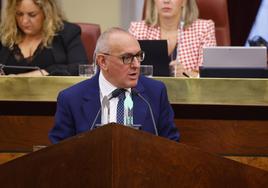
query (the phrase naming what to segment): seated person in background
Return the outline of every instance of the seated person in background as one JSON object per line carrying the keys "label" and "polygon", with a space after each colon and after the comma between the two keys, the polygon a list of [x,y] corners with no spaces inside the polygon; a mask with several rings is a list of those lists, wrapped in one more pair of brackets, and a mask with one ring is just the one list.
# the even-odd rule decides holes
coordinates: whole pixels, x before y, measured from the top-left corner
{"label": "seated person in background", "polygon": [[139,40],[143,40],[147,39],[152,40],[168,40],[168,53],[171,57],[171,61],[170,65],[174,72],[174,67],[176,67],[175,76],[179,76],[188,75],[192,77],[198,76],[199,66],[201,66],[203,62],[203,46],[216,46],[215,29],[214,24],[212,20],[204,20],[198,19],[198,8],[195,0],[146,0],[146,13],[144,21],[136,22],[132,22],[128,31],[135,36]]}
{"label": "seated person in background", "polygon": [[[133,124],[137,124],[141,125],[141,130],[156,134],[155,125],[159,136],[165,137],[177,141],[179,140],[179,134],[174,123],[174,113],[169,102],[165,85],[161,82],[139,75],[140,69],[140,63],[144,58],[144,54],[141,50],[138,41],[130,34],[126,31],[119,28],[111,28],[102,34],[98,40],[95,51],[95,61],[101,70],[92,78],[79,83],[59,93],[57,104],[57,110],[55,116],[55,124],[49,134],[49,137],[52,143],[56,143],[62,140],[80,133],[91,130],[95,124],[103,123],[101,119],[103,118],[98,112],[101,107],[101,102],[105,96],[109,96],[116,89],[125,89],[126,97],[132,96],[133,104]],[[116,122],[121,123],[117,117],[118,97],[115,97],[110,100],[110,117],[109,122]],[[154,125],[148,104],[143,100],[147,100],[151,105],[155,121]],[[133,89],[136,91],[134,95]]]}
{"label": "seated person in background", "polygon": [[3,64],[7,66],[19,66],[38,67],[41,69],[37,70],[23,68],[19,69],[9,68],[3,68],[5,75],[12,74],[30,76],[55,75],[78,75],[78,64],[87,64],[88,62],[86,53],[80,37],[81,31],[80,27],[74,24],[69,23],[64,20],[62,13],[57,4],[56,0],[8,0],[4,18],[2,19],[0,35],[0,64]]}

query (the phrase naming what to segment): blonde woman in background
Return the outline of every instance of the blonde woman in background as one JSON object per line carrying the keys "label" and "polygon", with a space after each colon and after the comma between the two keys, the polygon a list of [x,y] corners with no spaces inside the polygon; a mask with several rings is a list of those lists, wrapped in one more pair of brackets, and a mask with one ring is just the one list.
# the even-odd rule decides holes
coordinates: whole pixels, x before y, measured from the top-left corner
{"label": "blonde woman in background", "polygon": [[198,77],[199,67],[203,62],[203,47],[208,46],[216,46],[215,29],[214,22],[211,20],[206,20],[198,19],[198,8],[195,0],[146,0],[145,3],[146,10],[145,11],[145,20],[138,22],[132,22],[128,31],[139,40],[143,40],[147,39],[152,40],[168,40],[168,54],[170,55],[171,61],[170,65],[172,74],[178,77],[183,76]]}
{"label": "blonde woman in background", "polygon": [[[88,63],[86,53],[80,37],[81,31],[80,27],[65,21],[64,17],[56,1],[57,0],[8,0],[2,21],[0,27],[0,64],[2,64],[3,73],[6,74],[32,76],[57,75],[78,75],[78,64],[84,64]],[[39,67],[39,70],[29,69],[26,67]],[[14,66],[22,67],[15,70]],[[9,66],[13,66],[13,68],[6,68]]]}

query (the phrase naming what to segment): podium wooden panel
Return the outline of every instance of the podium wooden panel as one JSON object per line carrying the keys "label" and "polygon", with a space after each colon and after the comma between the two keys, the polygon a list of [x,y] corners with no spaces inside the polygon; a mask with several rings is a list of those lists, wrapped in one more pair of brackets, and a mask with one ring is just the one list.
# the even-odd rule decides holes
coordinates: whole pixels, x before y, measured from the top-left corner
{"label": "podium wooden panel", "polygon": [[[157,80],[163,81],[167,87],[168,95],[175,113],[175,118],[176,124],[181,134],[181,143],[200,148],[202,150],[238,159],[251,165],[268,170],[268,83],[268,79],[257,79],[203,78],[196,79],[192,78],[176,78],[166,77],[160,78],[153,77]],[[14,155],[18,152],[26,153],[31,152],[34,145],[50,145],[47,134],[54,124],[54,115],[56,108],[56,99],[58,92],[88,78],[82,77],[24,77],[0,76],[0,163],[9,160],[8,156]],[[5,153],[8,153],[6,158]]]}
{"label": "podium wooden panel", "polygon": [[265,187],[268,183],[268,172],[213,155],[192,147],[165,139],[148,133],[117,125],[108,125],[90,132],[85,133],[66,140],[60,143],[22,157],[4,164],[0,166],[0,186],[6,188],[13,187],[58,187],[125,187],[214,187]]}

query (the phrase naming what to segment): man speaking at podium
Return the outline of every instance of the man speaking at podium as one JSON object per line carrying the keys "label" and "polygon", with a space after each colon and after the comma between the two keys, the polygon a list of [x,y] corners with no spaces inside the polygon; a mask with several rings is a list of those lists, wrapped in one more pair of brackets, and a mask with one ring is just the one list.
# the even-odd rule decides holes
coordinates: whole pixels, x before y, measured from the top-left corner
{"label": "man speaking at podium", "polygon": [[[124,30],[119,28],[111,28],[102,34],[98,40],[95,51],[95,61],[100,70],[97,74],[90,79],[83,81],[59,93],[57,104],[57,110],[55,116],[55,124],[49,134],[49,137],[52,143],[57,143],[62,140],[80,133],[91,130],[99,124],[104,124],[108,122],[116,122],[120,124],[127,124],[140,125],[139,129],[157,135],[173,140],[179,141],[179,133],[174,123],[174,113],[168,100],[166,88],[163,83],[140,75],[140,64],[144,58],[144,52],[141,51],[138,41],[130,34]],[[131,109],[132,117],[128,119],[133,122],[126,123],[126,119],[121,117],[127,112],[121,107],[126,104],[126,100],[133,108]],[[107,103],[109,107],[106,114],[103,107]]]}

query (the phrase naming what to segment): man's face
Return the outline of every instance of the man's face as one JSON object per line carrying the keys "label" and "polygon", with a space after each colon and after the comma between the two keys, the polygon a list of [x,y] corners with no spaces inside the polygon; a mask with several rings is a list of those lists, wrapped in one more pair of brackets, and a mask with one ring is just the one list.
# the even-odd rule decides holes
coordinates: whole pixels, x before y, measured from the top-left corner
{"label": "man's face", "polygon": [[115,86],[119,88],[131,88],[136,86],[137,84],[140,72],[140,63],[136,57],[132,58],[133,60],[128,64],[125,58],[125,64],[122,57],[130,57],[137,54],[141,51],[139,44],[135,38],[128,34],[124,33],[114,33],[109,37],[110,50],[109,54],[103,55],[102,54],[101,61],[103,63],[99,63],[100,67],[105,78],[111,83]]}

